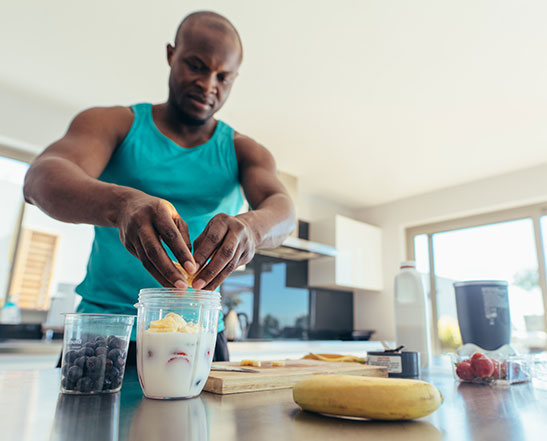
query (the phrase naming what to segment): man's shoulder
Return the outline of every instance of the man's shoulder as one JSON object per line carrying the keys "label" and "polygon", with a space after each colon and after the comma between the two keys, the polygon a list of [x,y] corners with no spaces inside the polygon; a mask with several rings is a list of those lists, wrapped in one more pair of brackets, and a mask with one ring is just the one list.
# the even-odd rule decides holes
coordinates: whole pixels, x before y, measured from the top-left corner
{"label": "man's shoulder", "polygon": [[258,148],[265,148],[254,139],[235,130],[234,131],[234,144],[235,148],[251,149]]}
{"label": "man's shoulder", "polygon": [[85,109],[78,115],[84,115],[90,118],[96,119],[119,120],[133,120],[134,116],[133,112],[130,106],[96,106]]}
{"label": "man's shoulder", "polygon": [[130,107],[124,106],[117,106],[101,107],[97,106],[88,108],[80,112],[74,119],[71,126],[77,130],[81,128],[89,130],[93,130],[100,129],[109,132],[117,138],[124,137],[130,129],[134,119],[134,115]]}
{"label": "man's shoulder", "polygon": [[252,138],[236,131],[234,131],[234,146],[237,158],[240,165],[244,163],[253,163],[272,160],[272,156],[268,149],[264,146]]}

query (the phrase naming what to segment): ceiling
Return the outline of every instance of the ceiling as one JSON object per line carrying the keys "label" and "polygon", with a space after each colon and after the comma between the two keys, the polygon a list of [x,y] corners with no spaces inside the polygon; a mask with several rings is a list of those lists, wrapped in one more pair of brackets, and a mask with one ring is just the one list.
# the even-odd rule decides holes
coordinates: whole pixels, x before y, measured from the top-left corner
{"label": "ceiling", "polygon": [[547,1],[463,0],[449,3],[436,0],[391,1],[381,0],[290,0],[174,1],[97,0],[93,2],[66,0],[3,2],[0,17],[0,82],[71,105],[76,109],[97,105],[129,104],[142,101],[161,102],[167,97],[166,43],[171,42],[180,19],[190,11],[209,8],[228,16],[239,30],[246,56],[231,96],[219,116],[240,131],[256,139],[272,151],[281,170],[299,177],[301,189],[354,208],[375,205],[547,162],[547,26]]}

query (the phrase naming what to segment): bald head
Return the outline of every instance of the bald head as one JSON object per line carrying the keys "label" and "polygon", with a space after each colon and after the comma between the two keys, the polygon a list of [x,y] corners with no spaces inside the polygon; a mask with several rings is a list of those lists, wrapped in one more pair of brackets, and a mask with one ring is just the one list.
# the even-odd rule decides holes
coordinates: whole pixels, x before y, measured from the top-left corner
{"label": "bald head", "polygon": [[190,14],[183,19],[178,28],[175,37],[175,46],[182,44],[185,38],[191,33],[207,28],[220,32],[226,35],[226,37],[232,39],[237,46],[240,52],[240,62],[243,56],[243,50],[241,40],[237,31],[233,24],[225,17],[217,13],[210,11],[199,11]]}

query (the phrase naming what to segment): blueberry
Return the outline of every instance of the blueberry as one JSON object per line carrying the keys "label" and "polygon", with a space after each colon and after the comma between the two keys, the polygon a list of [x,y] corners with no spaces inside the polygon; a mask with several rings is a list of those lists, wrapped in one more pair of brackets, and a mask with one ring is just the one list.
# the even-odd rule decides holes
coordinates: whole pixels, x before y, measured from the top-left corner
{"label": "blueberry", "polygon": [[69,381],[75,382],[81,378],[83,374],[83,369],[78,366],[75,365],[69,368],[68,372],[67,377]]}
{"label": "blueberry", "polygon": [[73,363],[74,360],[78,357],[77,352],[78,351],[71,350],[73,351],[69,351],[65,354],[66,362],[69,363]]}
{"label": "blueberry", "polygon": [[97,336],[95,340],[95,346],[98,347],[102,346],[106,347],[107,345],[107,340],[102,336]]}
{"label": "blueberry", "polygon": [[78,352],[78,357],[84,356],[88,356],[88,357],[96,355],[95,354],[95,350],[92,348],[88,346],[83,346]]}
{"label": "blueberry", "polygon": [[123,370],[125,363],[124,357],[120,356],[115,360],[114,361],[114,366],[117,368],[121,370]]}
{"label": "blueberry", "polygon": [[114,366],[120,369],[124,367],[125,363],[125,356],[126,356],[125,352],[120,349],[116,348],[117,349],[113,349],[108,352],[108,358],[113,361]]}
{"label": "blueberry", "polygon": [[80,391],[81,392],[88,392],[92,390],[95,386],[94,382],[91,378],[87,377],[83,377],[78,380],[76,384],[76,390]]}
{"label": "blueberry", "polygon": [[66,390],[74,390],[75,386],[75,383],[69,380],[68,378],[64,377],[61,381],[61,383],[62,387]]}
{"label": "blueberry", "polygon": [[95,350],[95,354],[96,356],[105,355],[105,357],[107,353],[107,349],[106,346],[98,346]]}
{"label": "blueberry", "polygon": [[83,355],[84,356],[79,357],[74,361],[73,365],[76,366],[81,367],[79,368],[84,369],[86,364],[87,356]]}
{"label": "blueberry", "polygon": [[114,367],[113,367],[108,374],[107,377],[108,378],[112,380],[117,379],[120,375],[120,371],[118,368]]}
{"label": "blueberry", "polygon": [[107,339],[107,343],[109,348],[111,349],[120,348],[123,346],[123,340],[115,336],[109,336]]}
{"label": "blueberry", "polygon": [[106,359],[105,364],[105,368],[106,372],[110,372],[113,367],[113,361],[109,359]]}
{"label": "blueberry", "polygon": [[121,378],[119,377],[115,378],[114,377],[111,381],[111,389],[115,389],[119,387],[121,384]]}
{"label": "blueberry", "polygon": [[71,367],[69,363],[65,363],[64,365],[63,363],[62,370],[62,375],[65,376],[68,374],[68,371],[70,367]]}
{"label": "blueberry", "polygon": [[88,373],[95,373],[99,372],[103,370],[103,365],[102,360],[98,357],[93,356],[88,358],[86,364]]}
{"label": "blueberry", "polygon": [[108,353],[108,358],[114,361],[119,357],[123,355],[123,351],[121,349],[117,348],[113,349],[111,349]]}
{"label": "blueberry", "polygon": [[105,378],[104,381],[102,390],[108,390],[112,388],[112,382],[110,378]]}

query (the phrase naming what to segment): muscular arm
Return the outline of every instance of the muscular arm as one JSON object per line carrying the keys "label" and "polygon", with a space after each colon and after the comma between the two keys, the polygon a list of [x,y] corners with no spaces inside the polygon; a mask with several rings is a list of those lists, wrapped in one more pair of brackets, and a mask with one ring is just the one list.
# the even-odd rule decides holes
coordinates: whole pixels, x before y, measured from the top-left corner
{"label": "muscular arm", "polygon": [[277,177],[276,165],[273,157],[269,151],[251,139],[240,135],[236,148],[239,160],[240,180],[247,199],[253,210],[238,216],[249,223],[255,235],[257,248],[275,248],[290,234],[295,227],[295,214],[294,205],[283,185]]}
{"label": "muscular arm", "polygon": [[275,161],[269,151],[248,137],[236,134],[234,141],[238,161],[241,183],[252,210],[234,217],[223,214],[215,216],[194,243],[194,258],[200,268],[205,264],[193,284],[194,288],[214,289],[237,267],[250,261],[258,248],[273,248],[279,245],[295,227],[295,209],[287,191],[277,177]]}
{"label": "muscular arm", "polygon": [[189,273],[195,269],[187,227],[170,202],[149,195],[136,189],[103,182],[97,179],[105,168],[116,148],[122,141],[131,127],[133,116],[129,109],[121,107],[89,109],[76,116],[64,137],[50,146],[33,162],[25,177],[24,190],[25,200],[37,206],[52,217],[65,222],[90,224],[118,228],[122,243],[163,286],[187,287],[186,281],[175,267],[161,244],[162,239]]}
{"label": "muscular arm", "polygon": [[122,108],[112,108],[106,109],[94,108],[85,111],[76,116],[64,137],[51,145],[33,162],[25,177],[24,188],[25,200],[37,206],[50,216],[62,221],[74,223],[86,223],[102,226],[116,226],[118,208],[127,195],[134,190],[103,182],[95,179],[101,174],[114,151],[129,129],[132,119],[130,110]]}

